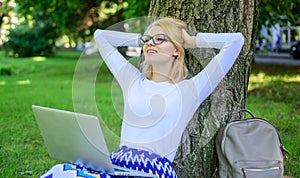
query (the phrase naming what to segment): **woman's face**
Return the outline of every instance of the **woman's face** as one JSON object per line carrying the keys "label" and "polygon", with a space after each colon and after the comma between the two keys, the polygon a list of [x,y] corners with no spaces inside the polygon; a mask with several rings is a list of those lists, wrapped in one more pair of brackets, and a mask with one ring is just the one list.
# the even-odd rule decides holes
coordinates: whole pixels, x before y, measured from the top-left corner
{"label": "woman's face", "polygon": [[[145,58],[146,62],[153,65],[158,64],[173,62],[175,56],[178,56],[178,54],[177,50],[174,45],[170,40],[171,39],[166,39],[165,41],[160,44],[155,44],[151,38],[143,47],[143,51]],[[160,34],[165,34],[162,29],[158,26],[153,26],[146,35],[150,35],[152,37],[153,35]]]}

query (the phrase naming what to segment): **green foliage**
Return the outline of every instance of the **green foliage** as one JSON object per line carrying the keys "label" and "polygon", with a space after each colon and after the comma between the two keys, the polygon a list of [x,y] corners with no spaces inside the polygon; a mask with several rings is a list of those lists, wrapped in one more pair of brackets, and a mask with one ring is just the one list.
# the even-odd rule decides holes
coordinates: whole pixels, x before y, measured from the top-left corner
{"label": "green foliage", "polygon": [[16,28],[10,30],[10,32],[8,36],[9,40],[4,44],[4,48],[7,52],[8,55],[18,57],[34,56],[39,55],[44,56],[48,56],[52,54],[56,39],[58,35],[56,31],[55,26],[50,19],[42,15],[35,18],[38,19],[33,25],[30,25],[28,21],[26,21],[16,26]]}
{"label": "green foliage", "polygon": [[38,14],[42,14],[52,20],[55,24],[60,36],[67,35],[70,41],[79,42],[84,42],[91,39],[94,31],[98,28],[105,28],[115,23],[119,22],[123,20],[122,14],[124,7],[124,2],[115,0],[106,1],[96,0],[67,0],[63,1],[55,0],[34,1],[30,0],[15,0],[17,4],[17,12],[20,16],[24,17],[28,20],[33,17],[33,18]]}
{"label": "green foliage", "polygon": [[12,73],[12,69],[11,66],[7,65],[2,65],[1,63],[0,68],[0,76],[3,75],[7,75],[8,76],[12,75],[13,71]]}
{"label": "green foliage", "polygon": [[[138,17],[147,16],[149,11],[150,4],[150,0],[141,1],[135,0],[125,0],[121,1],[117,0],[67,0],[63,1],[55,0],[45,0],[41,1],[31,0],[14,0],[17,4],[16,11],[20,17],[26,18],[25,20],[35,24],[39,21],[43,21],[45,16],[46,17],[51,20],[55,25],[57,36],[67,35],[70,41],[78,42],[91,40],[94,31],[98,28],[106,28],[123,20]],[[262,0],[260,4],[260,10],[259,27],[263,24],[266,26],[271,26],[277,23],[286,26],[287,21],[290,21],[294,25],[299,21],[300,13],[299,9],[300,5],[300,0],[281,0],[277,1],[269,0]],[[2,15],[7,16],[12,7],[7,5],[11,0],[5,0],[1,3],[0,12],[0,19]],[[38,18],[42,16],[44,17],[42,19]]]}
{"label": "green foliage", "polygon": [[[28,18],[36,16],[35,14],[39,14],[43,13],[46,17],[47,16],[54,21],[57,25],[57,27],[62,29],[63,31],[61,32],[67,32],[65,31],[67,27],[72,28],[77,25],[78,21],[76,20],[83,20],[81,19],[77,19],[81,12],[80,12],[78,8],[80,7],[80,0],[64,1],[54,0],[56,1],[48,0],[39,1],[27,0],[14,0],[17,4],[16,12],[22,17]],[[75,15],[76,12],[79,15]],[[81,9],[84,10],[86,9]]]}
{"label": "green foliage", "polygon": [[11,0],[4,0],[0,1],[0,29],[1,27],[3,22],[3,18],[6,16],[8,16],[10,11],[12,11],[12,7],[9,5],[10,1]]}
{"label": "green foliage", "polygon": [[145,0],[141,1],[137,0],[126,0],[126,5],[124,10],[123,15],[125,18],[125,19],[129,19],[131,18],[147,16],[149,12],[150,0]]}
{"label": "green foliage", "polygon": [[0,60],[0,76],[15,76],[33,73],[37,71],[36,66],[34,65],[27,65],[23,63],[18,63],[18,61],[12,61],[8,62],[6,61]]}
{"label": "green foliage", "polygon": [[288,20],[291,24],[291,25],[295,25],[299,23],[300,13],[299,9],[300,7],[300,0],[276,0],[278,1],[270,0],[261,0],[260,9],[259,26],[264,25],[268,27],[273,26],[278,23],[279,24],[283,26],[287,26],[287,25]]}

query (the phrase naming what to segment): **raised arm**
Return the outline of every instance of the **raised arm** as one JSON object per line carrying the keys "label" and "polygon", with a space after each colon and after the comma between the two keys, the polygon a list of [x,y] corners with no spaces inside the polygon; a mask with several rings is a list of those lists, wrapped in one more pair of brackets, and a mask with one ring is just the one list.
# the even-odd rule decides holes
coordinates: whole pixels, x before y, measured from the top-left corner
{"label": "raised arm", "polygon": [[105,30],[96,30],[94,34],[94,38],[96,42],[99,51],[103,59],[106,63],[113,74],[116,76],[118,73],[122,68],[123,67],[128,64],[128,63],[124,56],[121,55],[117,49],[117,47],[126,46],[138,47],[138,38],[139,34],[113,31]]}
{"label": "raised arm", "polygon": [[242,48],[244,41],[244,36],[240,33],[198,33],[196,37],[189,37],[194,39],[194,41],[190,42],[192,48],[194,44],[199,48],[213,48],[220,49],[219,53],[215,56],[212,59],[204,69],[198,74],[192,78],[196,86],[199,96],[199,101],[200,103],[213,91],[223,78],[232,66],[237,58]]}

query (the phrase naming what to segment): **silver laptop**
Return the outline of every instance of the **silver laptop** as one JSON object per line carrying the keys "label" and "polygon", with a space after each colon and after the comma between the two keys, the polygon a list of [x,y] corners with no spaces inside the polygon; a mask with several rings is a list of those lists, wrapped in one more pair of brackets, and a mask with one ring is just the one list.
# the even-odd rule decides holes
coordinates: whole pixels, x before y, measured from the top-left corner
{"label": "silver laptop", "polygon": [[39,106],[31,105],[40,130],[51,158],[72,163],[79,164],[96,171],[101,171],[111,175],[126,176],[149,177],[157,177],[154,175],[120,167],[112,164],[103,134],[97,117],[95,116],[77,113]]}

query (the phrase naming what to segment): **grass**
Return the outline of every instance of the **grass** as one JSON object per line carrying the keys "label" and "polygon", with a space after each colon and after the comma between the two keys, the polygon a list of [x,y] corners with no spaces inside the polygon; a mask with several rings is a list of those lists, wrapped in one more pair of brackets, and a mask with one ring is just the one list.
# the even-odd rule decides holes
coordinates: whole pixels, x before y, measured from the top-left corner
{"label": "grass", "polygon": [[300,97],[299,93],[300,89],[300,67],[296,67],[276,65],[261,65],[254,65],[250,77],[250,82],[247,103],[247,108],[253,111],[256,116],[265,118],[270,121],[277,128],[285,146],[289,151],[290,153],[285,161],[285,174],[288,175],[298,177],[300,176],[300,101]]}
{"label": "grass", "polygon": [[[99,60],[99,56],[80,56],[79,52],[58,52],[55,56],[47,58],[39,57],[18,59],[5,57],[3,52],[0,53],[0,85],[0,177],[36,177],[42,174],[52,166],[59,162],[49,158],[47,151],[32,113],[31,106],[33,104],[56,108],[73,111],[75,106],[76,111],[83,110],[99,116],[112,134],[117,139],[120,132],[120,127],[121,121],[118,116],[123,114],[119,107],[122,103],[119,99],[121,96],[120,91],[111,88],[116,84],[112,80],[112,76],[104,64]],[[285,175],[297,177],[300,175],[300,138],[299,134],[300,108],[300,95],[298,94],[300,89],[300,71],[299,67],[270,66],[262,65],[254,65],[251,73],[247,106],[256,116],[266,118],[269,120],[277,127],[286,147],[291,153],[285,163]],[[74,71],[76,80],[73,83]],[[89,78],[97,81],[87,80]],[[72,101],[76,101],[74,106]],[[116,145],[111,145],[112,149]]]}

